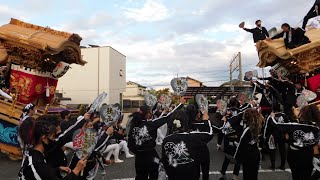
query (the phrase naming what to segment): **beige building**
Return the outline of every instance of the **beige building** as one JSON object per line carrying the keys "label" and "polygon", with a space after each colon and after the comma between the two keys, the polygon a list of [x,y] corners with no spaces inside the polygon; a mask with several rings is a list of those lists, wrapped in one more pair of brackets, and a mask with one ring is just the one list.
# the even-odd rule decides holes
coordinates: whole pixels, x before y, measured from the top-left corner
{"label": "beige building", "polygon": [[144,97],[146,93],[146,87],[134,82],[129,81],[129,82],[126,83],[126,90],[123,94],[123,104],[124,110],[129,111],[133,109],[138,108],[143,105],[144,105],[145,101],[144,102]]}
{"label": "beige building", "polygon": [[62,93],[63,98],[71,98],[71,101],[62,101],[63,104],[75,105],[80,104],[91,104],[98,95],[104,91],[108,94],[105,103],[109,104],[118,103],[122,103],[122,94],[126,88],[126,56],[125,56],[116,50],[111,47],[103,47],[94,46],[90,47],[81,49],[81,53],[84,60],[87,61],[87,64],[83,66],[75,65],[71,65],[71,69],[64,76],[59,79],[57,90],[58,93]]}
{"label": "beige building", "polygon": [[188,87],[206,87],[202,84],[204,83],[200,81],[192,78],[191,77],[187,77]]}
{"label": "beige building", "polygon": [[[222,87],[231,87],[231,85],[234,87],[252,87],[251,83],[247,81],[242,81],[241,83],[238,79],[234,79],[230,82],[231,81],[223,83],[221,86]],[[242,86],[241,84],[242,82]]]}

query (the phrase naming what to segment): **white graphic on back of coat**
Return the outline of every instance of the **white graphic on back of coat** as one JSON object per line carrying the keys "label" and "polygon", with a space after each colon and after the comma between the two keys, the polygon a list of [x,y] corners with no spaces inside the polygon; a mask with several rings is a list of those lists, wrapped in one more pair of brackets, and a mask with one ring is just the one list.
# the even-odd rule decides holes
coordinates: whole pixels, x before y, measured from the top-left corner
{"label": "white graphic on back of coat", "polygon": [[144,126],[141,128],[137,127],[133,128],[133,132],[132,132],[134,140],[135,140],[136,145],[141,145],[145,142],[152,139],[152,138],[149,134],[148,130],[146,126]]}
{"label": "white graphic on back of coat", "polygon": [[275,117],[276,121],[276,122],[281,123],[285,123],[284,118],[281,116],[277,117]]}
{"label": "white graphic on back of coat", "polygon": [[304,147],[304,145],[311,145],[315,143],[315,137],[313,133],[312,132],[308,133],[306,133],[300,130],[296,130],[293,134],[293,138],[296,142],[294,144],[295,146],[300,147]]}
{"label": "white graphic on back of coat", "polygon": [[175,144],[172,142],[167,142],[164,147],[165,153],[167,155],[169,164],[170,165],[173,167],[177,167],[178,165],[187,164],[192,162],[195,161],[191,158],[185,143],[183,141],[179,142],[181,143]]}

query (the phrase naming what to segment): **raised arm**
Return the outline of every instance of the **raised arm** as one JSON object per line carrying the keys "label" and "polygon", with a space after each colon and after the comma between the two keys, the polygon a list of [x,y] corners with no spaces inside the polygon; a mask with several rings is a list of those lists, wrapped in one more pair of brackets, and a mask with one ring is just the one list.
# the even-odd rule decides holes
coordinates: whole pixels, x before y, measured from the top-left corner
{"label": "raised arm", "polygon": [[95,152],[99,152],[100,151],[106,146],[108,142],[110,137],[114,130],[112,126],[108,128],[98,140],[96,145],[94,149]]}
{"label": "raised arm", "polygon": [[271,38],[272,39],[278,39],[283,37],[284,36],[284,32],[282,32],[278,34]]}
{"label": "raised arm", "polygon": [[265,90],[265,85],[264,85],[261,83],[257,81],[255,82],[256,86],[256,92],[261,93],[263,93],[264,88]]}
{"label": "raised arm", "polygon": [[247,31],[248,32],[253,33],[254,31],[254,29],[243,28],[243,30]]}
{"label": "raised arm", "polygon": [[81,129],[90,117],[90,116],[87,112],[84,116],[80,116],[78,117],[76,123],[71,126],[67,129],[61,134],[56,138],[55,142],[56,140],[57,147],[61,147],[67,143],[72,141],[72,137],[74,132],[79,129]]}
{"label": "raised arm", "polygon": [[152,125],[156,128],[158,128],[165,124],[169,119],[170,117],[174,112],[175,111],[182,108],[184,103],[187,101],[183,98],[180,99],[180,104],[173,109],[172,111],[165,115],[155,119],[151,121],[151,125]]}

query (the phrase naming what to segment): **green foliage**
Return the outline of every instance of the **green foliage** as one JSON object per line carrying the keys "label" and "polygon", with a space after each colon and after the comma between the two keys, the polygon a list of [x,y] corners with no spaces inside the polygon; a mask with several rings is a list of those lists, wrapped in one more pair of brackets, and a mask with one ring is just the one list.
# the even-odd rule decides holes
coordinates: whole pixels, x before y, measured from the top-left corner
{"label": "green foliage", "polygon": [[194,104],[195,103],[195,99],[193,98],[192,98],[188,100],[188,104]]}
{"label": "green foliage", "polygon": [[164,94],[169,95],[170,93],[170,89],[168,88],[163,88],[165,89],[154,90],[156,89],[151,89],[147,91],[147,92],[151,94],[156,95],[156,96],[159,100],[161,94]]}

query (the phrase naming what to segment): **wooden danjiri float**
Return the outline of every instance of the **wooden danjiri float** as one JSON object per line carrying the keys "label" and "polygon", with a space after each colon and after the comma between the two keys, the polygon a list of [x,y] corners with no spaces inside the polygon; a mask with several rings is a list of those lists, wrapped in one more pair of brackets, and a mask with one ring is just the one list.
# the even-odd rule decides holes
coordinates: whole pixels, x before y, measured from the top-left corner
{"label": "wooden danjiri float", "polygon": [[[257,49],[259,53],[259,60],[258,67],[263,68],[269,66],[276,70],[285,71],[283,74],[290,74],[291,78],[301,82],[303,84],[310,90],[318,94],[317,102],[316,100],[313,104],[317,104],[320,109],[320,48],[320,29],[309,29],[305,34],[311,42],[298,47],[293,49],[286,49],[283,38],[278,39],[270,41],[266,40],[260,41],[256,44]],[[299,110],[296,108],[295,112]]]}
{"label": "wooden danjiri float", "polygon": [[6,153],[12,159],[19,159],[21,156],[21,150],[17,138],[17,133],[19,126],[19,120],[24,106],[28,103],[32,103],[36,105],[37,112],[34,116],[39,116],[45,114],[59,114],[59,112],[66,108],[71,111],[73,115],[77,115],[80,111],[76,109],[71,109],[65,106],[59,105],[59,100],[54,96],[59,77],[63,76],[69,68],[69,64],[75,63],[83,66],[86,62],[81,59],[80,42],[83,39],[78,35],[54,30],[48,27],[43,27],[20,21],[16,19],[11,19],[10,23],[0,27],[0,66],[6,66],[5,76],[7,77],[10,91],[8,93],[12,96],[12,101],[0,96],[0,148],[1,152]]}

